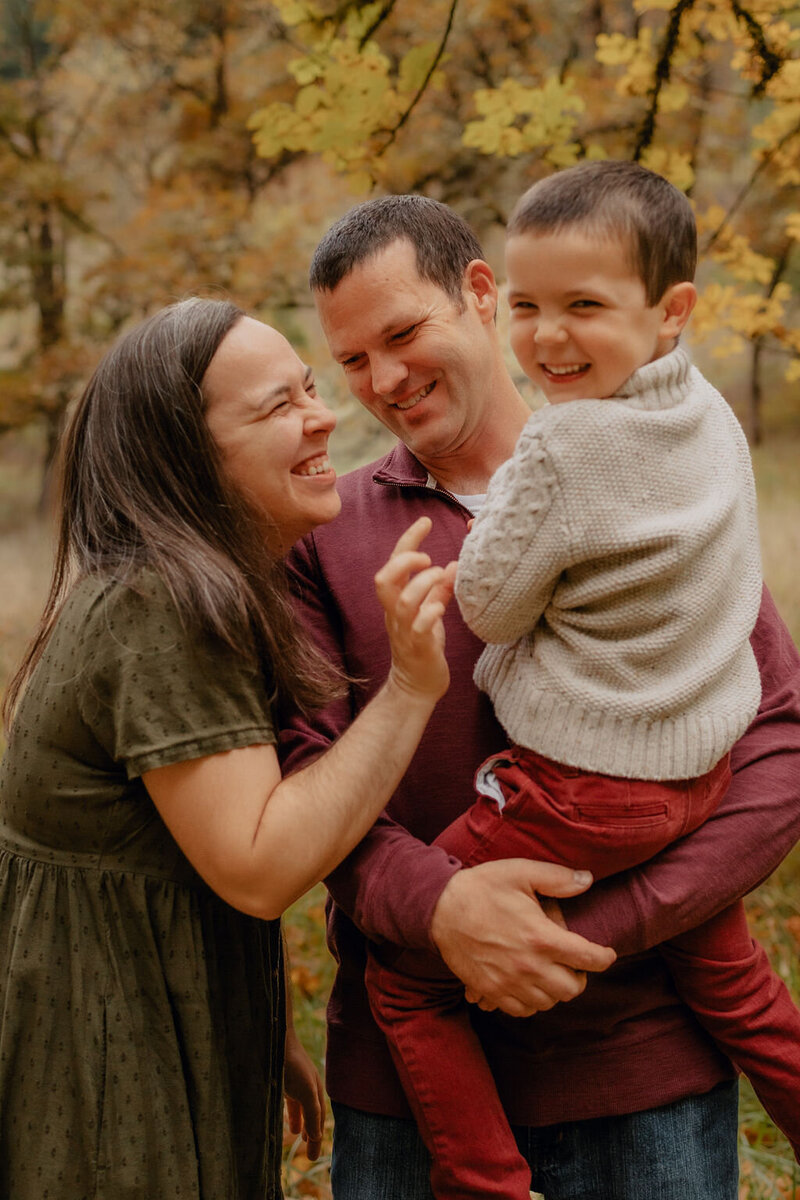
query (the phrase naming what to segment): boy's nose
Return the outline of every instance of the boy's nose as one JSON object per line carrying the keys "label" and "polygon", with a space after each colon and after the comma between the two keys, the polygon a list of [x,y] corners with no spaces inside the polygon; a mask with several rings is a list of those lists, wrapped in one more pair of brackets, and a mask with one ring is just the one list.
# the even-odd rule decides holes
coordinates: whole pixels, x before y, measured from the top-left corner
{"label": "boy's nose", "polygon": [[540,315],[536,326],[535,339],[538,343],[547,344],[562,343],[567,340],[567,334],[558,317],[547,317]]}

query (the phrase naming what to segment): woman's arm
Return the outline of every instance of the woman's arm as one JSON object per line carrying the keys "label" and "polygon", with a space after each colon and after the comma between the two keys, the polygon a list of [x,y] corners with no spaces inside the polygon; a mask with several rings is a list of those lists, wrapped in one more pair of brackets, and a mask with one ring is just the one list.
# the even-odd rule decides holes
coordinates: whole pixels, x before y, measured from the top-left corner
{"label": "woman's arm", "polygon": [[438,698],[445,692],[449,682],[441,617],[452,592],[454,565],[438,569],[417,549],[432,523],[423,517],[401,536],[389,561],[376,575],[375,586],[385,613],[392,658],[388,679],[349,729],[316,762],[282,781],[276,752],[271,745],[255,745],[147,771],[143,780],[169,830],[202,877],[231,905],[260,918],[274,918],[307,889],[331,871],[367,831],[400,781]]}

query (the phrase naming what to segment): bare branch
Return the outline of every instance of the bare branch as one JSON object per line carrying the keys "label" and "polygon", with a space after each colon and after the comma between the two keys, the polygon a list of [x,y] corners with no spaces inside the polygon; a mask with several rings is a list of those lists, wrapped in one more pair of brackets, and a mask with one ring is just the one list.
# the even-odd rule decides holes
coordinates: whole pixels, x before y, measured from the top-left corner
{"label": "bare branch", "polygon": [[654,72],[654,83],[649,93],[650,99],[648,109],[640,128],[633,154],[633,160],[638,162],[653,141],[659,106],[661,90],[671,79],[672,58],[676,50],[683,16],[694,6],[695,0],[679,0],[671,14]]}
{"label": "bare branch", "polygon": [[413,98],[410,104],[392,130],[388,131],[388,138],[377,154],[382,155],[394,142],[400,130],[406,123],[410,117],[412,112],[423,95],[442,57],[450,35],[459,0],[452,0],[444,32],[435,56],[422,83]]}
{"label": "bare branch", "polygon": [[762,70],[760,80],[754,85],[752,93],[755,98],[763,95],[767,85],[783,64],[784,59],[769,47],[762,24],[757,20],[749,10],[744,9],[737,0],[731,0],[732,10],[739,21],[743,23],[746,27],[755,49],[762,63]]}
{"label": "bare branch", "polygon": [[740,190],[717,227],[705,243],[704,253],[708,253],[718,240],[734,215],[742,205],[760,177],[771,164],[773,160],[789,141],[800,135],[800,121],[784,135],[774,146],[762,153],[760,160],[747,181]]}
{"label": "bare branch", "polygon": [[396,0],[387,0],[371,25],[365,32],[362,37],[359,44],[359,49],[363,50],[367,43],[373,36],[389,16],[392,12],[395,6]]}

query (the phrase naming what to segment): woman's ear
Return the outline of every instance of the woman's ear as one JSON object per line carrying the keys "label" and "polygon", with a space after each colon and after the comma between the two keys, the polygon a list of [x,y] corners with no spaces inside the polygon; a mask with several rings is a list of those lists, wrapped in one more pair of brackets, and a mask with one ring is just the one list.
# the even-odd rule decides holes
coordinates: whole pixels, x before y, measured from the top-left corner
{"label": "woman's ear", "polygon": [[664,313],[661,335],[666,338],[676,338],[682,331],[688,321],[697,301],[697,292],[694,284],[688,281],[684,281],[673,285],[669,287],[659,303]]}
{"label": "woman's ear", "polygon": [[498,301],[498,293],[496,281],[491,268],[484,260],[474,259],[469,262],[465,269],[463,281],[463,292],[467,301],[472,301],[480,317],[485,321],[493,321],[496,313]]}

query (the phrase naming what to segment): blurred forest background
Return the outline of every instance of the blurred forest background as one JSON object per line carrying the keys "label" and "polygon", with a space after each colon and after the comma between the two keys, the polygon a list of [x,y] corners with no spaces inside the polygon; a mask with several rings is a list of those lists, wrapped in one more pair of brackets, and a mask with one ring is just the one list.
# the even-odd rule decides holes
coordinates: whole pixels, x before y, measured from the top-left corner
{"label": "blurred forest background", "polygon": [[[378,0],[0,0],[0,685],[20,653],[41,604],[51,554],[47,505],[50,468],[67,409],[104,349],[121,330],[164,303],[192,293],[226,295],[282,330],[317,370],[322,391],[340,413],[332,452],[339,471],[378,456],[388,438],[348,397],[326,355],[306,286],[307,265],[319,236],[336,216],[369,193],[420,191],[451,204],[472,223],[501,279],[503,223],[518,194],[538,177],[588,156],[634,158],[668,176],[692,197],[701,239],[700,298],[690,333],[691,353],[731,402],[750,436],[758,480],[765,575],[796,641],[800,636],[800,407],[795,386],[800,370],[800,7],[776,0]],[[324,1002],[331,969],[322,944],[322,892],[318,888],[288,916],[299,1020],[319,1060],[322,1051]],[[796,997],[800,997],[800,858],[796,855],[750,901],[751,920]],[[742,1199],[800,1197],[800,1177],[789,1152],[743,1085],[741,1113]],[[328,1197],[326,1160],[313,1167],[287,1141],[287,1194]]]}

